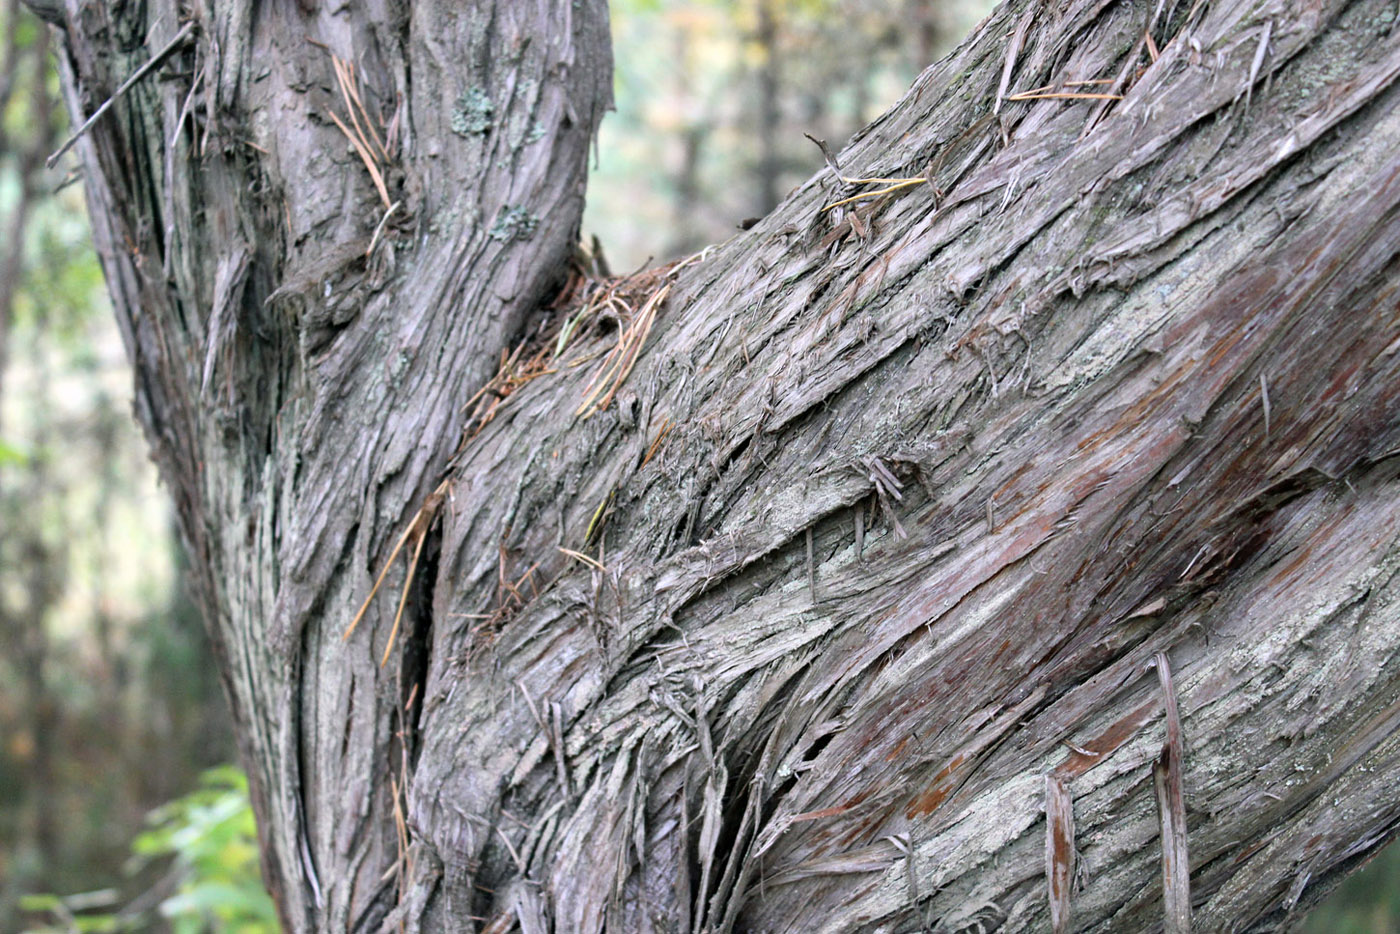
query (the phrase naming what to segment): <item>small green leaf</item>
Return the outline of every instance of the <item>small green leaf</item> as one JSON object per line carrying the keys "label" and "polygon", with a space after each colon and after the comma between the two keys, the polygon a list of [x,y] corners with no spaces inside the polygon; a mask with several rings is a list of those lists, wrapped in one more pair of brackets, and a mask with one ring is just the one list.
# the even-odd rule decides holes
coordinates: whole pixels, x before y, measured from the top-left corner
{"label": "small green leaf", "polygon": [[0,467],[7,466],[21,466],[28,462],[29,457],[23,450],[0,439]]}
{"label": "small green leaf", "polygon": [[22,911],[29,912],[42,912],[53,911],[61,906],[61,899],[57,895],[49,893],[21,895],[19,899],[19,906]]}

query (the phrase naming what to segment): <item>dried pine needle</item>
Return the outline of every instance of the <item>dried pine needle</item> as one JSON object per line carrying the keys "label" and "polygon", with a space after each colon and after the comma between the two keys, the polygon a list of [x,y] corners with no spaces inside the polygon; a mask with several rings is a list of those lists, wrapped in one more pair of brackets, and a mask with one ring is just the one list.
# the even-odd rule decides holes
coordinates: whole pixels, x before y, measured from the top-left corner
{"label": "dried pine needle", "polygon": [[559,551],[568,556],[584,563],[600,571],[606,571],[606,567],[596,559],[588,555],[578,551],[561,546],[556,546]]}
{"label": "dried pine needle", "polygon": [[[427,498],[396,542],[378,575],[370,591],[342,636],[342,641],[348,640],[366,613],[392,565],[411,536],[417,533],[420,537],[417,543],[404,587],[404,596],[411,582],[428,528],[435,517],[451,481],[445,478]],[[399,614],[401,614],[405,598],[401,596]],[[400,617],[396,615],[394,627],[396,632]]]}
{"label": "dried pine needle", "polygon": [[672,420],[668,416],[663,422],[657,435],[650,445],[640,466],[645,467],[648,462],[653,458],[670,432],[673,426]]}
{"label": "dried pine needle", "polygon": [[1123,95],[1094,92],[1083,92],[1055,91],[1042,93],[1026,92],[1006,97],[1007,101],[1021,101],[1043,99],[1076,99],[1099,100],[1123,100]]}
{"label": "dried pine needle", "polygon": [[827,205],[820,210],[823,213],[853,202],[875,198],[914,186],[927,183],[928,179],[923,176],[892,179],[842,179],[854,183],[890,183],[886,187],[873,191],[861,193]]}
{"label": "dried pine needle", "polygon": [[417,542],[410,562],[391,630],[380,665],[381,668],[387,663],[399,628],[424,543],[427,537],[426,528],[419,531]]}
{"label": "dried pine needle", "polygon": [[659,308],[669,294],[672,284],[668,282],[652,293],[639,311],[619,336],[618,343],[604,360],[585,388],[584,400],[575,411],[575,416],[587,418],[606,409],[633,369],[653,325]]}

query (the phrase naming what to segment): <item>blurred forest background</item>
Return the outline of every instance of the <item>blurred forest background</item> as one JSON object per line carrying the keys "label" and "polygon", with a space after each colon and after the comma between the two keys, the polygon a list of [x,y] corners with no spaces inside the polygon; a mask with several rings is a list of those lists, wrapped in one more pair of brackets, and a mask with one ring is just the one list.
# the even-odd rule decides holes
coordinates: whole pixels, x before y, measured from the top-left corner
{"label": "blurred forest background", "polygon": [[[44,162],[68,134],[47,30],[14,0],[0,0],[0,764],[0,931],[225,931],[249,934],[277,929],[260,877],[245,782],[237,771],[223,697],[197,612],[185,592],[169,508],[130,412],[131,378],[91,247],[81,190],[71,158],[46,171]],[[829,142],[833,150],[895,102],[916,74],[951,48],[991,6],[986,0],[612,0],[617,110],[603,125],[583,226],[599,240],[615,274],[661,262],[729,238],[746,219],[764,215],[823,162],[805,133]],[[1400,931],[1400,851],[1391,848],[1308,919],[1308,931],[1353,934]]]}

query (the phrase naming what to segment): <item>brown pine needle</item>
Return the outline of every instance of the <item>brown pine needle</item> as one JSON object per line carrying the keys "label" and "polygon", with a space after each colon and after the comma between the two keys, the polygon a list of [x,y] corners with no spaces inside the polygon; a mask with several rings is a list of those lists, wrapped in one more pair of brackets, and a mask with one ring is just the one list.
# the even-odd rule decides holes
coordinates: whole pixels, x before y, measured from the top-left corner
{"label": "brown pine needle", "polygon": [[599,411],[606,409],[633,369],[656,318],[656,310],[670,291],[669,283],[656,292],[642,309],[640,325],[629,341],[629,347],[623,358],[624,365],[609,391],[597,406]]}
{"label": "brown pine needle", "polygon": [[606,567],[597,560],[586,554],[561,546],[556,546],[559,551],[600,571],[606,572]]}
{"label": "brown pine needle", "polygon": [[415,528],[412,523],[404,531],[396,543],[373,585],[370,592],[364,600],[349,626],[343,634],[342,641],[348,640],[369,608],[370,604],[383,582],[390,568]]}
{"label": "brown pine needle", "polygon": [[911,177],[871,177],[857,178],[841,176],[841,181],[848,184],[880,184],[885,185],[923,181],[922,177],[915,178]]}
{"label": "brown pine needle", "polygon": [[1033,92],[1025,92],[1007,97],[1007,101],[1020,101],[1042,99],[1081,99],[1104,100],[1121,100],[1123,95],[1092,92],[1078,92],[1060,91],[1039,93]]}
{"label": "brown pine needle", "polygon": [[391,791],[394,809],[395,832],[397,851],[397,858],[392,870],[398,872],[401,880],[406,874],[408,866],[408,833],[402,806],[400,786],[393,775],[391,775]]}
{"label": "brown pine needle", "polygon": [[410,562],[386,648],[380,663],[381,669],[387,663],[399,628],[424,543],[427,537],[427,529],[423,528],[419,533],[414,552]]}
{"label": "brown pine needle", "polygon": [[1061,92],[1066,88],[1076,88],[1080,87],[1109,85],[1113,83],[1114,79],[1090,79],[1088,80],[1079,80],[1067,81],[1057,84],[1044,85],[1015,94],[1007,98],[1008,100],[1025,99],[1025,95],[1041,95],[1049,93]]}
{"label": "brown pine needle", "polygon": [[1145,43],[1151,59],[1154,64],[1160,59],[1160,53],[1150,33],[1145,31],[1144,35]]}
{"label": "brown pine needle", "polygon": [[618,346],[613,348],[605,359],[603,364],[590,380],[589,384],[585,387],[586,393],[584,401],[574,415],[593,414],[590,409],[596,399],[601,395],[620,365],[621,359],[625,346],[625,332],[620,339]]}
{"label": "brown pine needle", "polygon": [[349,141],[367,168],[386,209],[392,208],[379,163],[388,164],[389,159],[358,90],[353,64],[331,53],[333,69],[353,130],[332,110],[328,111],[331,118]]}
{"label": "brown pine needle", "polygon": [[650,461],[660,448],[664,440],[670,432],[673,426],[670,418],[668,416],[664,421],[656,437],[652,442],[647,451],[641,466],[644,467]]}
{"label": "brown pine needle", "polygon": [[391,204],[382,175],[371,154],[364,144],[331,109],[329,115],[349,141],[354,148],[369,172],[385,208],[389,208]]}
{"label": "brown pine needle", "polygon": [[[358,90],[358,83],[355,79],[354,65],[332,54],[333,65],[348,111],[357,130],[373,144],[383,162],[388,163],[389,159]],[[364,119],[362,128],[360,119],[356,115],[357,110]]]}
{"label": "brown pine needle", "polygon": [[927,182],[926,177],[921,176],[917,177],[907,178],[897,180],[892,184],[878,190],[859,194],[828,205],[821,209],[823,213],[844,205],[858,201],[877,197]]}
{"label": "brown pine needle", "polygon": [[587,418],[606,409],[630,374],[653,325],[659,308],[669,294],[672,285],[668,282],[650,296],[625,330],[620,334],[617,346],[612,349],[585,388],[584,400],[575,411],[575,416]]}
{"label": "brown pine needle", "polygon": [[[379,573],[371,590],[361,605],[342,637],[342,641],[348,640],[364,616],[377,592],[380,588],[390,568],[411,535],[416,531],[421,531],[425,537],[428,528],[450,486],[450,480],[444,479],[426,499],[395,544]],[[416,566],[418,552],[422,546],[421,539],[415,550],[414,566]],[[412,567],[409,578],[411,583]]]}

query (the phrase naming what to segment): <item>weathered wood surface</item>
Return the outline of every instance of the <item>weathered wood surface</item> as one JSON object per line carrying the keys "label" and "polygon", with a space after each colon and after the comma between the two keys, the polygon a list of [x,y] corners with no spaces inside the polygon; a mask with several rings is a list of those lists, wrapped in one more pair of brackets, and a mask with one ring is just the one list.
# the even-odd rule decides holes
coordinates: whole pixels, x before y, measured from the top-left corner
{"label": "weathered wood surface", "polygon": [[[81,144],[104,260],[137,367],[138,403],[196,556],[264,826],[268,872],[288,926],[299,929],[510,930],[1048,930],[1046,776],[1069,791],[1077,853],[1075,930],[1151,930],[1165,923],[1154,767],[1166,736],[1155,654],[1169,657],[1179,711],[1194,922],[1200,930],[1278,929],[1391,835],[1400,816],[1400,627],[1397,623],[1400,174],[1400,42],[1392,2],[1074,3],[1005,5],[837,157],[846,176],[930,178],[888,197],[822,210],[860,191],[824,168],[753,229],[683,265],[620,396],[601,414],[575,415],[611,333],[594,333],[500,405],[496,418],[458,452],[464,405],[528,322],[574,234],[586,143],[607,97],[605,13],[592,4],[347,10],[233,3],[195,10],[201,34],[166,81],[146,85]],[[73,3],[67,49],[71,108],[86,113],[179,24],[163,4],[106,15]],[[399,209],[363,263],[384,207],[367,171],[325,112],[340,108],[328,51],[358,64],[361,87],[398,142],[384,172]],[[443,490],[389,665],[381,670],[405,570],[400,560],[348,643],[339,636],[431,490]],[[1121,100],[1015,98],[1043,85],[1124,95]]]}

